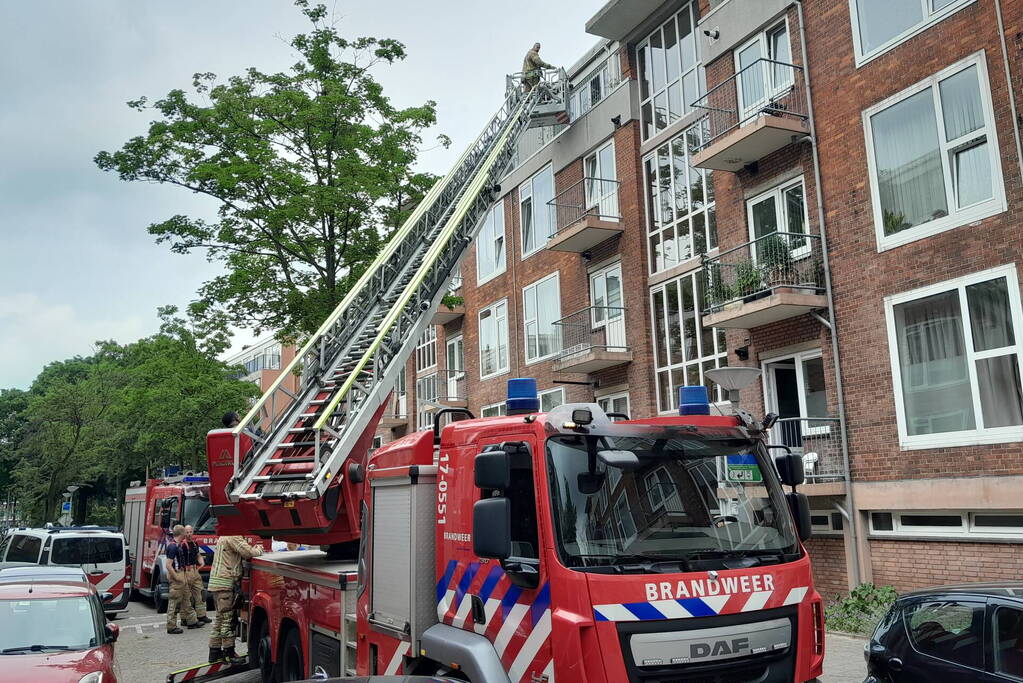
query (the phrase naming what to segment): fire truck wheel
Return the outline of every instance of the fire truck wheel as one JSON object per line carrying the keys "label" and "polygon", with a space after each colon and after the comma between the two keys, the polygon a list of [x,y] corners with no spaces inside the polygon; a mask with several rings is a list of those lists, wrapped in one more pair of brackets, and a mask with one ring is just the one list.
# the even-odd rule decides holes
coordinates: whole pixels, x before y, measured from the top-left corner
{"label": "fire truck wheel", "polygon": [[268,624],[265,618],[261,621],[258,636],[255,640],[251,651],[255,652],[254,666],[260,670],[261,683],[277,683],[276,673],[272,657],[272,646]]}
{"label": "fire truck wheel", "polygon": [[301,639],[297,628],[289,628],[286,633],[282,646],[279,650],[279,657],[277,663],[277,678],[281,683],[295,681],[300,681],[306,679],[303,657],[301,647]]}

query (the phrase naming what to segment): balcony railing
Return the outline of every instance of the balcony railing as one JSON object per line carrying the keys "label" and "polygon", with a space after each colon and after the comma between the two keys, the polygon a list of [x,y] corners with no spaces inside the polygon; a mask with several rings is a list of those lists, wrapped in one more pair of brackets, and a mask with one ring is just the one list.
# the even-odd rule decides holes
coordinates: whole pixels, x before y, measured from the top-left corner
{"label": "balcony railing", "polygon": [[393,429],[407,425],[408,421],[408,397],[406,393],[392,393],[384,412],[381,417],[380,423],[380,427],[384,428]]}
{"label": "balcony railing", "polygon": [[818,295],[825,291],[824,262],[819,235],[803,233],[786,233],[776,232],[720,253],[712,258],[704,257],[704,267],[707,279],[707,289],[704,314],[714,314],[734,303],[750,303],[776,292]]}
{"label": "balcony railing", "polygon": [[770,443],[788,446],[792,452],[802,457],[807,483],[818,483],[842,481],[846,478],[841,440],[840,422],[838,418],[780,418],[771,430]]}
{"label": "balcony railing", "polygon": [[626,340],[625,308],[591,306],[564,317],[553,324],[560,330],[561,350],[555,358],[555,370],[578,372],[590,372],[632,361],[632,353]]}
{"label": "balcony railing", "polygon": [[[698,166],[731,170],[753,161],[791,142],[792,136],[801,132],[807,132],[806,123],[808,116],[803,69],[799,66],[764,58],[760,58],[712,88],[691,106],[706,111],[702,140],[695,150],[694,161]],[[741,130],[745,134],[726,139],[729,134]],[[707,155],[725,157],[708,160]],[[719,155],[710,154],[715,148]]]}
{"label": "balcony railing", "polygon": [[466,374],[464,370],[445,370],[440,372],[439,379],[438,393],[439,395],[438,402],[446,405],[461,406],[467,402],[466,379]]}
{"label": "balcony railing", "polygon": [[582,252],[622,232],[619,199],[619,181],[594,177],[586,177],[559,193],[549,203],[555,222],[546,248],[562,251]]}

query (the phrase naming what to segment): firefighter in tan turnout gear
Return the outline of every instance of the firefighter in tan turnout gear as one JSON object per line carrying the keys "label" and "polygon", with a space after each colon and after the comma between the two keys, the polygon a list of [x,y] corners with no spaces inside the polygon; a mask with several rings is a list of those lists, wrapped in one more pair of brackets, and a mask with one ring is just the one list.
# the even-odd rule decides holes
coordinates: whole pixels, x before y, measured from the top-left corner
{"label": "firefighter in tan turnout gear", "polygon": [[177,525],[172,528],[173,541],[168,544],[165,550],[165,570],[170,586],[166,623],[167,633],[172,634],[180,634],[184,631],[178,626],[178,616],[187,628],[200,628],[204,623],[197,620],[188,584],[188,557],[184,526]]}
{"label": "firefighter in tan turnout gear", "polygon": [[240,536],[221,536],[215,546],[214,557],[207,588],[212,593],[216,611],[212,632],[209,641],[209,663],[224,659],[231,660],[238,659],[233,645],[235,639],[232,622],[235,610],[235,600],[238,582],[242,574],[242,561],[262,554],[262,547],[250,545]]}
{"label": "firefighter in tan turnout gear", "polygon": [[540,81],[543,69],[555,68],[540,58],[539,53],[541,45],[538,41],[526,54],[523,62],[522,71],[522,81],[526,91],[527,92],[531,91]]}

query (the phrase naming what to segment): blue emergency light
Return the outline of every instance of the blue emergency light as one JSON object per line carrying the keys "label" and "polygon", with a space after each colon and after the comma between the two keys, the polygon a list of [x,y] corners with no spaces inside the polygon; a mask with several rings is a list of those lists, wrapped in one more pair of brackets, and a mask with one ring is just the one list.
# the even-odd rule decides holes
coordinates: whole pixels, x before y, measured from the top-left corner
{"label": "blue emergency light", "polygon": [[194,475],[192,476],[185,476],[182,481],[185,483],[209,483],[209,476],[202,476]]}
{"label": "blue emergency light", "polygon": [[507,395],[506,406],[508,415],[524,414],[538,412],[540,408],[537,385],[535,378],[512,378],[507,381]]}
{"label": "blue emergency light", "polygon": [[695,386],[683,386],[679,387],[679,414],[683,416],[690,415],[710,415],[710,409],[707,387],[701,385]]}

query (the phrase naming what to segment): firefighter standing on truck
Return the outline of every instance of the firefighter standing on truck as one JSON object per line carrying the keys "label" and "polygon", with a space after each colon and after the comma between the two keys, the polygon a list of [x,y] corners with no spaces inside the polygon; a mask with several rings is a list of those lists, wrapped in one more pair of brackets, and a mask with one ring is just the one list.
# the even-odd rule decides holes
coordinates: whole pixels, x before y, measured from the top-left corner
{"label": "firefighter standing on truck", "polygon": [[243,561],[262,554],[262,547],[250,545],[240,536],[221,536],[217,542],[214,553],[214,558],[209,578],[208,588],[212,592],[216,611],[213,628],[209,641],[209,663],[224,659],[236,661],[237,657],[234,647],[233,619],[235,611],[235,600],[237,589],[237,583],[241,577]]}
{"label": "firefighter standing on truck", "polygon": [[206,601],[203,594],[204,588],[202,579],[199,569],[203,566],[204,562],[201,551],[193,536],[194,530],[191,525],[185,525],[184,543],[182,547],[185,551],[186,560],[185,567],[185,578],[187,594],[195,611],[198,621],[204,623],[212,623],[211,619],[207,616]]}

